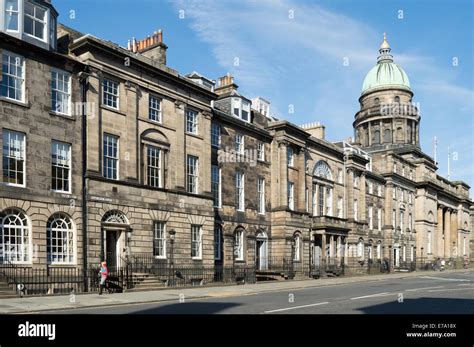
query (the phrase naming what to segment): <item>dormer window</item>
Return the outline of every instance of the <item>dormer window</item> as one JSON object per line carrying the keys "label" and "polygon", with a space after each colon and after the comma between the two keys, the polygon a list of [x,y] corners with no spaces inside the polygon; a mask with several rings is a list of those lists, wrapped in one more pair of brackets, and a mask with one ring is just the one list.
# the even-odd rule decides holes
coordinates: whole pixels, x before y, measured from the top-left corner
{"label": "dormer window", "polygon": [[49,1],[29,0],[5,0],[0,2],[0,11],[2,11],[3,20],[0,20],[0,30],[10,35],[38,46],[45,49],[56,49],[56,21],[57,13]]}
{"label": "dormer window", "polygon": [[19,11],[18,0],[6,0],[5,5],[5,29],[8,31],[13,31],[17,32],[19,29]]}
{"label": "dormer window", "polygon": [[233,115],[247,122],[251,121],[250,120],[250,102],[247,101],[240,98],[232,98],[232,107]]}
{"label": "dormer window", "polygon": [[24,26],[24,32],[43,41],[46,41],[45,33],[46,25],[47,18],[46,17],[47,10],[37,5],[28,1],[25,3]]}

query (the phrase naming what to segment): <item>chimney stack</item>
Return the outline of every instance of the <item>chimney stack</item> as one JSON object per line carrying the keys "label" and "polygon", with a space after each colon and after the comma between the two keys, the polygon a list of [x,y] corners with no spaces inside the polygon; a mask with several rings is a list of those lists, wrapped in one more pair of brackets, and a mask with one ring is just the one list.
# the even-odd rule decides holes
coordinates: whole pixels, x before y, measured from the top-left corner
{"label": "chimney stack", "polygon": [[325,126],[323,125],[319,122],[312,122],[314,123],[310,123],[302,125],[301,128],[302,128],[312,136],[316,138],[324,140],[325,138]]}
{"label": "chimney stack", "polygon": [[225,94],[238,89],[238,84],[237,86],[234,82],[234,77],[229,74],[231,73],[227,73],[226,75],[219,78],[218,81],[218,85],[219,86],[215,87],[214,92],[219,95]]}
{"label": "chimney stack", "polygon": [[129,49],[134,53],[139,53],[161,64],[166,65],[166,51],[168,47],[163,42],[163,34],[161,29],[154,32],[152,36],[148,36],[144,39],[137,41],[134,37],[132,40]]}

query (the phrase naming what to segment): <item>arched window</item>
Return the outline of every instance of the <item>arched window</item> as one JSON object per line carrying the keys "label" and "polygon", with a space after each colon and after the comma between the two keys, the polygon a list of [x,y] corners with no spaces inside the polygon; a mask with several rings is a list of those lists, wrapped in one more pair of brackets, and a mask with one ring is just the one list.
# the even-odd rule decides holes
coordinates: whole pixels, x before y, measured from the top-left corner
{"label": "arched window", "polygon": [[314,165],[313,175],[319,177],[332,181],[333,179],[331,170],[329,166],[325,161],[321,160],[320,160]]}
{"label": "arched window", "polygon": [[222,258],[222,229],[220,225],[216,225],[214,231],[214,254],[215,260],[221,260]]}
{"label": "arched window", "polygon": [[244,259],[244,233],[243,229],[238,229],[235,231],[234,238],[234,249],[235,259],[239,261],[243,261]]}
{"label": "arched window", "polygon": [[73,226],[71,219],[66,214],[57,213],[50,217],[47,223],[47,249],[48,263],[74,263],[74,244],[75,240]]}
{"label": "arched window", "polygon": [[374,104],[377,105],[379,105],[380,104],[380,100],[377,96],[374,100]]}
{"label": "arched window", "polygon": [[400,97],[399,96],[395,96],[395,100],[394,98],[395,102],[396,103],[400,103]]}
{"label": "arched window", "polygon": [[27,219],[23,212],[13,209],[6,209],[0,216],[0,222],[1,244],[3,248],[3,259],[4,261],[8,260],[14,262],[26,262],[30,261],[30,239],[28,223]]}
{"label": "arched window", "polygon": [[380,142],[380,131],[378,130],[377,129],[374,133],[374,144],[379,144]]}
{"label": "arched window", "polygon": [[397,142],[403,142],[403,131],[402,127],[398,127],[397,130],[397,134],[396,136]]}
{"label": "arched window", "polygon": [[117,210],[110,210],[103,215],[102,221],[106,223],[125,224],[129,224],[128,220],[125,215],[121,211]]}
{"label": "arched window", "polygon": [[157,188],[166,188],[166,172],[168,160],[168,155],[170,146],[169,141],[165,134],[155,129],[147,129],[141,134],[142,172],[143,183],[149,186]]}
{"label": "arched window", "polygon": [[373,240],[369,240],[369,244],[367,248],[368,252],[368,259],[371,260],[372,260],[372,254],[373,244]]}
{"label": "arched window", "polygon": [[295,242],[294,251],[294,261],[300,261],[301,259],[301,236],[298,234],[297,233],[294,237],[294,244]]}
{"label": "arched window", "polygon": [[384,143],[390,143],[392,142],[391,135],[391,130],[389,129],[385,129],[384,132]]}
{"label": "arched window", "polygon": [[377,259],[380,260],[382,256],[382,245],[380,239],[378,242],[377,240],[376,253]]}

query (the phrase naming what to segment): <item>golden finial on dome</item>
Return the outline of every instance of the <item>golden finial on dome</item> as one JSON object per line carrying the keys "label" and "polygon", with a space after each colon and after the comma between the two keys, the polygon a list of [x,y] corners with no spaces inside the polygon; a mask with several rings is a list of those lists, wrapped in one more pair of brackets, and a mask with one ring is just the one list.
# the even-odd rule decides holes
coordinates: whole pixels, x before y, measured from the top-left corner
{"label": "golden finial on dome", "polygon": [[382,43],[380,47],[381,50],[390,49],[390,46],[387,40],[387,37],[385,31],[384,33],[384,38]]}

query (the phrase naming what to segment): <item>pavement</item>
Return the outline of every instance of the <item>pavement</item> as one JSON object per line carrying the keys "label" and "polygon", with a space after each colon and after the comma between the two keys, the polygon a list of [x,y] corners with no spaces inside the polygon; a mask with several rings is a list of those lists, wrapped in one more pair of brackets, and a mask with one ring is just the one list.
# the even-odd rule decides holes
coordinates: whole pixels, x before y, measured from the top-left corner
{"label": "pavement", "polygon": [[[223,313],[239,314],[330,313],[416,313],[421,314],[438,313],[447,314],[451,313],[474,314],[474,270],[451,270],[442,272],[436,271],[386,274],[365,276],[318,279],[295,281],[283,281],[241,285],[210,287],[178,288],[143,292],[130,292],[99,295],[91,294],[13,298],[0,300],[0,314],[30,313],[89,314],[128,314],[132,313],[151,314],[202,313],[206,314]],[[410,303],[410,305],[399,305],[403,303]]]}

